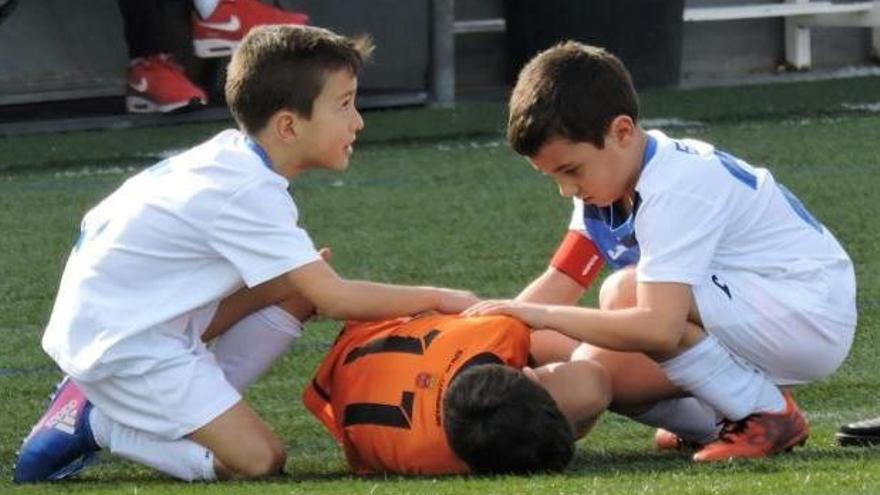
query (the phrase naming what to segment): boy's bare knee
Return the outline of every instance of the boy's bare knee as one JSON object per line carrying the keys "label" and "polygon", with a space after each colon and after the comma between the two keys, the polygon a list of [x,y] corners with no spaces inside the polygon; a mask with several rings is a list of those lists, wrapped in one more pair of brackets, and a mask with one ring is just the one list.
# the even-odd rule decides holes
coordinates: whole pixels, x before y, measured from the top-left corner
{"label": "boy's bare knee", "polygon": [[204,446],[215,454],[215,471],[220,479],[237,478],[257,478],[282,472],[286,459],[284,446],[280,438],[271,431],[248,405],[241,401],[206,425],[191,434],[190,439]]}
{"label": "boy's bare knee", "polygon": [[248,479],[259,478],[279,474],[282,472],[286,463],[286,454],[280,441],[273,440],[264,443],[260,448],[255,450],[237,466],[236,473],[239,477]]}
{"label": "boy's bare knee", "polygon": [[635,268],[629,267],[618,271],[607,277],[601,286],[599,296],[599,304],[601,309],[621,309],[636,306],[636,275]]}

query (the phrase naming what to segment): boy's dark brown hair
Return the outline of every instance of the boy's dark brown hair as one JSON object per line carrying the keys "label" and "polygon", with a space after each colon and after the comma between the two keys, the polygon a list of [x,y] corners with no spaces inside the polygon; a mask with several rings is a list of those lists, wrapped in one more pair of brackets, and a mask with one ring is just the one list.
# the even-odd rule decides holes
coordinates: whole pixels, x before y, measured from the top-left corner
{"label": "boy's dark brown hair", "polygon": [[570,424],[546,389],[526,377],[521,371],[500,364],[485,364],[471,367],[461,372],[453,379],[443,401],[443,426],[450,446],[455,454],[476,474],[524,474],[563,470],[573,457],[575,437]]}
{"label": "boy's dark brown hair", "polygon": [[341,70],[347,70],[356,76],[374,48],[368,37],[351,38],[339,35],[325,29],[306,26],[275,25],[256,28],[245,37],[233,55],[228,67],[225,91],[227,105],[241,128],[247,133],[254,134],[263,128],[273,114],[280,110],[290,110],[307,119],[311,117],[313,103],[320,93],[329,74]]}
{"label": "boy's dark brown hair", "polygon": [[538,54],[521,70],[510,99],[507,137],[510,145],[518,154],[533,157],[550,139],[563,138],[575,142],[587,142],[601,149],[604,145],[604,138],[613,119],[620,115],[627,115],[637,122],[639,110],[638,98],[628,71],[619,59],[602,48],[567,40]]}

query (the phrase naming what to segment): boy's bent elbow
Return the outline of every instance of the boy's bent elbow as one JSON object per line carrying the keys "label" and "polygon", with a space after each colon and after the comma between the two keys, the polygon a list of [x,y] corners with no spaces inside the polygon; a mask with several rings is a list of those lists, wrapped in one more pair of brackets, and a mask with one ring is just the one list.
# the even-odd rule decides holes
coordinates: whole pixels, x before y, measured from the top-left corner
{"label": "boy's bent elbow", "polygon": [[352,313],[345,301],[341,299],[335,300],[330,300],[319,306],[317,308],[318,313],[329,319],[339,320],[343,320],[352,318],[351,313]]}
{"label": "boy's bent elbow", "polygon": [[601,371],[600,382],[602,386],[601,391],[602,391],[598,399],[598,405],[602,407],[603,410],[607,409],[613,401],[613,386],[611,374],[605,367],[601,367]]}
{"label": "boy's bent elbow", "polygon": [[296,270],[289,275],[291,287],[299,292],[313,305],[316,312],[328,318],[335,319],[345,319],[350,316],[351,282],[339,277],[325,262],[316,262]]}
{"label": "boy's bent elbow", "polygon": [[612,382],[611,375],[605,367],[597,363],[588,362],[592,365],[592,387],[593,392],[590,397],[590,404],[587,406],[596,414],[607,409],[611,403],[613,398],[612,393]]}

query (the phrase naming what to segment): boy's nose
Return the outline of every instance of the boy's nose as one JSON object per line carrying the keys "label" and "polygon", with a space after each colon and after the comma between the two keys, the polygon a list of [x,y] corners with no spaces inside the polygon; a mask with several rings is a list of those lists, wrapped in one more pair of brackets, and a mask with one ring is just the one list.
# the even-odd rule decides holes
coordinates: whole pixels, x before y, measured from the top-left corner
{"label": "boy's nose", "polygon": [[354,123],[354,129],[356,132],[362,130],[364,127],[364,121],[360,113],[360,112],[355,109],[354,114],[355,118]]}
{"label": "boy's nose", "polygon": [[564,197],[568,198],[572,197],[576,195],[578,191],[578,187],[576,185],[569,183],[564,183],[560,182],[558,185],[560,195]]}

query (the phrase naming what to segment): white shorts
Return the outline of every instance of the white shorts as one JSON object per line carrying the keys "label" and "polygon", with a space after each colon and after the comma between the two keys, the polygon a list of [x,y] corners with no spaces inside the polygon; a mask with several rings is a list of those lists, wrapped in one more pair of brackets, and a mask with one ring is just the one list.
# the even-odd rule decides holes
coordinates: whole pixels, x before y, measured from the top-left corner
{"label": "white shorts", "polygon": [[201,335],[209,324],[217,308],[216,304],[203,307],[181,318],[188,318],[185,333],[144,332],[125,341],[125,346],[138,351],[125,362],[128,372],[117,373],[107,378],[94,381],[77,381],[90,401],[110,418],[124,425],[171,440],[181,438],[202,427],[239,402],[242,397],[228,381],[213,355],[201,341]]}
{"label": "white shorts", "polygon": [[[840,366],[849,352],[853,340],[856,322],[855,309],[855,280],[851,265],[840,270],[823,272],[823,279],[812,285],[800,281],[788,283],[776,282],[752,273],[737,271],[715,271],[706,283],[693,287],[694,297],[706,331],[716,337],[735,354],[763,371],[779,385],[791,385],[811,382],[828,376]],[[825,308],[818,307],[816,294],[824,294]]]}

